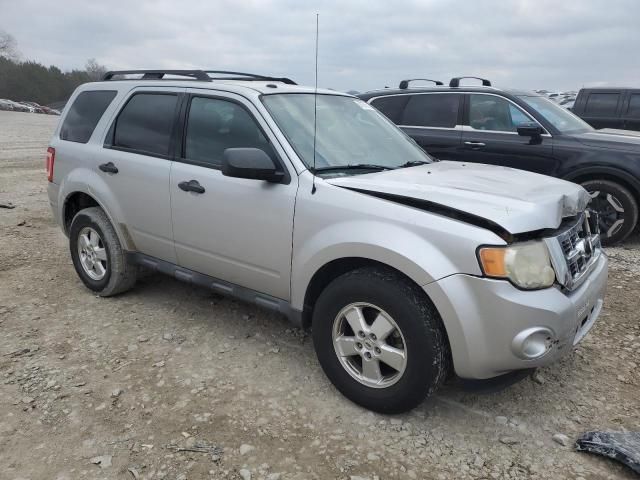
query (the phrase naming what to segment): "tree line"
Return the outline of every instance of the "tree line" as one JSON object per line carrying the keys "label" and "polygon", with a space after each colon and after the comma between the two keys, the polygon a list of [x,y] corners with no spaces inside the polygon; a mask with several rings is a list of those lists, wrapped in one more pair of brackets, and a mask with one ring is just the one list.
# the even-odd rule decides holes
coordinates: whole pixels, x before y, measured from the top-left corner
{"label": "tree line", "polygon": [[80,84],[100,79],[107,69],[99,64],[94,59],[90,59],[83,70],[75,69],[71,71],[64,72],[56,66],[46,66],[34,61],[21,61],[15,41],[12,36],[0,30],[0,98],[9,99],[16,101],[31,101],[46,105],[56,102],[65,101]]}

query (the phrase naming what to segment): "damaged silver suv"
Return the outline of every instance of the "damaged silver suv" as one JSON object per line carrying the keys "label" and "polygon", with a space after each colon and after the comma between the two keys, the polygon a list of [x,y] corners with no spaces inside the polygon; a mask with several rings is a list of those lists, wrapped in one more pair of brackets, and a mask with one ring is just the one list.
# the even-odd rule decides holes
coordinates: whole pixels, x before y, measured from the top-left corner
{"label": "damaged silver suv", "polygon": [[48,191],[54,217],[69,238],[71,258],[81,281],[102,297],[118,294],[134,286],[139,265],[284,313],[299,326],[311,328],[319,363],[338,390],[354,402],[379,412],[401,412],[417,405],[452,373],[466,379],[488,379],[511,372],[549,364],[570,351],[592,327],[601,311],[607,278],[607,258],[601,249],[596,220],[587,209],[590,196],[578,185],[537,174],[488,165],[432,161],[418,146],[375,109],[353,96],[298,86],[289,79],[239,73],[192,71],[110,71],[102,82],[84,84],[72,95],[50,144],[47,157]]}

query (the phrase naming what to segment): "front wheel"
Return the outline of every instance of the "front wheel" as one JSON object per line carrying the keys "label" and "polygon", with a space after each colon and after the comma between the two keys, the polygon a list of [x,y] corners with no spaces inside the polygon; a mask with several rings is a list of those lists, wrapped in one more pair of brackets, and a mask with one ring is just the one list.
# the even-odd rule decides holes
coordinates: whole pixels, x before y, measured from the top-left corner
{"label": "front wheel", "polygon": [[380,268],[363,268],[345,274],[337,278],[323,291],[315,305],[312,322],[314,346],[320,363],[325,373],[340,392],[357,404],[380,413],[399,413],[415,407],[440,386],[447,376],[450,368],[449,344],[440,317],[426,295],[409,280],[393,271]]}
{"label": "front wheel", "polygon": [[581,184],[587,190],[592,198],[590,208],[598,212],[601,238],[604,245],[612,245],[625,239],[635,229],[638,218],[638,204],[632,193],[625,187],[615,182],[607,180],[589,180]]}

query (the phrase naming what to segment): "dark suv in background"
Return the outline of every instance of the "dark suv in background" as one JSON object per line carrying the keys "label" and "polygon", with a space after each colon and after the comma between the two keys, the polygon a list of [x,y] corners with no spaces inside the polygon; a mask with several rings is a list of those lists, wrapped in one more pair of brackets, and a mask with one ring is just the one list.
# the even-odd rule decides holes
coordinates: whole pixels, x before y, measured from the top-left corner
{"label": "dark suv in background", "polygon": [[571,110],[593,127],[599,129],[607,128],[640,131],[640,89],[618,88],[586,88],[580,90],[574,105]]}
{"label": "dark suv in background", "polygon": [[[607,245],[622,240],[633,231],[637,223],[640,198],[640,135],[633,132],[598,131],[570,112],[544,97],[533,92],[493,88],[488,80],[477,78],[483,86],[462,86],[460,80],[473,77],[458,77],[451,80],[448,87],[439,81],[423,79],[403,80],[397,89],[386,89],[364,93],[358,96],[378,109],[401,128],[435,159],[501,165],[553,176],[581,184],[592,196],[592,208],[599,213],[599,224],[603,240]],[[412,87],[411,83],[419,80],[431,82],[434,86]]]}

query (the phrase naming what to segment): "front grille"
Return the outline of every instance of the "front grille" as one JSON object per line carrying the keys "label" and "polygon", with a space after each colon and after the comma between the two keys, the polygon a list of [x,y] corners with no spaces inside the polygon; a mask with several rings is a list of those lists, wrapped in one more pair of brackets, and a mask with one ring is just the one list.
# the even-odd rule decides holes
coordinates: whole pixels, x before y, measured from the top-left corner
{"label": "front grille", "polygon": [[559,283],[570,290],[574,289],[582,283],[601,252],[597,213],[585,211],[574,224],[556,236],[546,241],[549,247]]}

